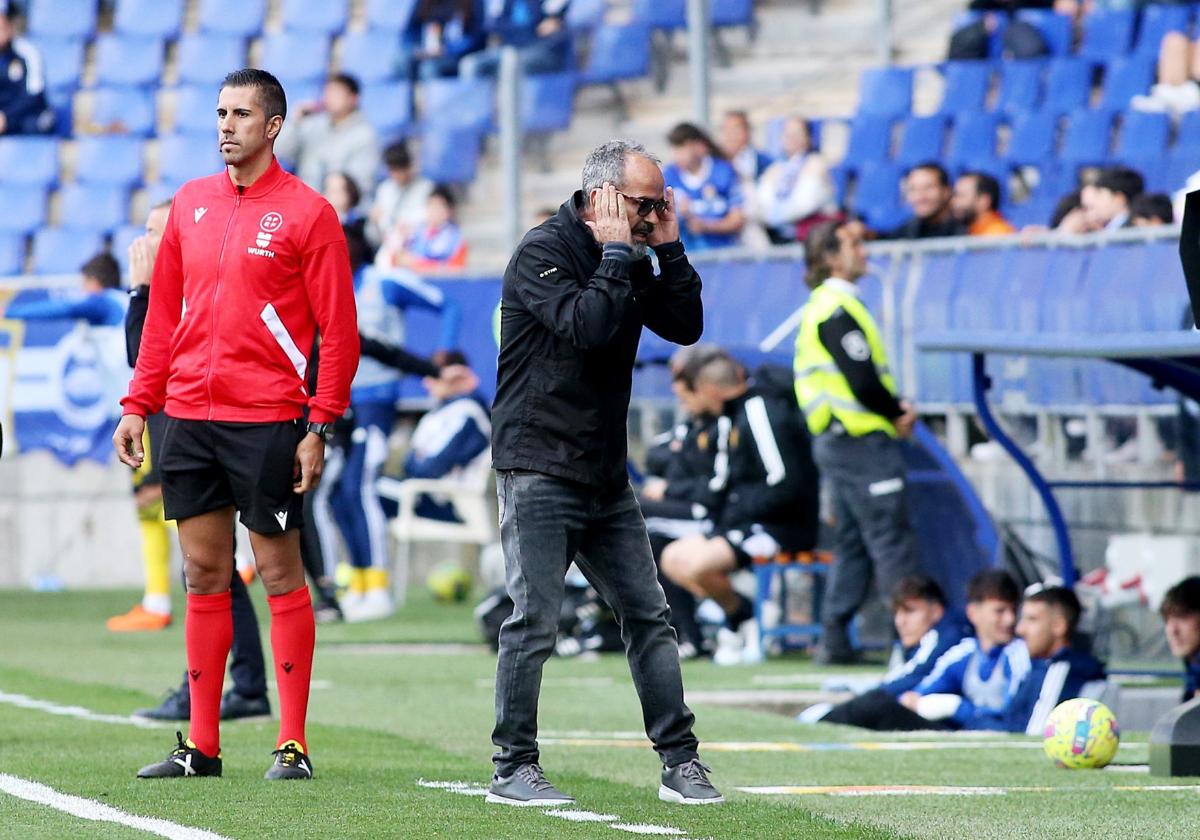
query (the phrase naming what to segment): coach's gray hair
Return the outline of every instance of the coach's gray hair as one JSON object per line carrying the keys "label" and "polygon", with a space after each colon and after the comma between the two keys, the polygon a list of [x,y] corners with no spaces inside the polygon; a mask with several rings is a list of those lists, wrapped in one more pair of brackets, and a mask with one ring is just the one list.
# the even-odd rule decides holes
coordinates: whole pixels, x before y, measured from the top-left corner
{"label": "coach's gray hair", "polygon": [[628,155],[638,155],[661,167],[661,161],[646,149],[642,144],[627,140],[612,140],[597,147],[590,152],[585,161],[582,173],[582,187],[585,207],[590,204],[590,195],[592,190],[601,189],[605,183],[611,183],[619,189],[624,187],[626,162]]}

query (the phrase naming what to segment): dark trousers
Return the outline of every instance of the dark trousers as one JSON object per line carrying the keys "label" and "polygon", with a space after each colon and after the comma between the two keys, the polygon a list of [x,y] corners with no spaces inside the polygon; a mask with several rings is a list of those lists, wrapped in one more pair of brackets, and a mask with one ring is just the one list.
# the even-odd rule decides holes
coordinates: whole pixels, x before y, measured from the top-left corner
{"label": "dark trousers", "polygon": [[[254,607],[245,584],[235,567],[231,580],[233,635],[230,670],[234,690],[241,696],[252,698],[264,697],[267,693],[265,666],[259,627]],[[185,670],[181,687],[182,696],[190,696],[188,675]]]}
{"label": "dark trousers", "polygon": [[898,442],[881,432],[857,437],[827,432],[816,439],[813,456],[832,494],[836,521],[834,531],[835,559],[828,577],[822,608],[824,645],[833,654],[849,653],[847,625],[868,598],[873,580],[879,597],[887,601],[896,582],[920,571],[915,536],[909,520],[905,464]]}
{"label": "dark trousers", "polygon": [[944,721],[931,721],[904,706],[890,694],[880,689],[874,689],[834,707],[820,722],[835,723],[879,731],[949,730],[955,727]]}
{"label": "dark trousers", "polygon": [[515,608],[500,630],[495,702],[496,724],[492,738],[499,751],[493,757],[498,775],[506,777],[522,764],[538,762],[537,715],[543,665],[554,649],[567,569],[573,559],[616,616],[642,710],[646,731],[664,764],[672,766],[697,757],[698,742],[693,733],[694,716],[684,703],[682,679],[675,636],[668,622],[668,606],[658,580],[642,514],[629,485],[605,491],[535,472],[499,471],[497,479],[507,589]]}

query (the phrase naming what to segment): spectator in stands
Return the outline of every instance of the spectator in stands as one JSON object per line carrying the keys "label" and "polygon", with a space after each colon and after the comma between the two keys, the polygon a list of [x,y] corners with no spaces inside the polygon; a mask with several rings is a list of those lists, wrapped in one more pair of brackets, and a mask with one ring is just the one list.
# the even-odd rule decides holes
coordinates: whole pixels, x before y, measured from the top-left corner
{"label": "spectator in stands", "polygon": [[23,38],[16,38],[11,17],[0,3],[0,66],[5,70],[0,76],[0,135],[46,134],[53,132],[55,125],[54,111],[47,104],[45,93],[46,81],[42,56],[34,44]]}
{"label": "spectator in stands", "polygon": [[420,226],[425,217],[426,202],[435,185],[417,172],[406,142],[400,141],[390,145],[384,150],[383,160],[388,174],[376,190],[366,230],[369,243],[376,248],[382,243],[388,232],[403,224],[406,236]]}
{"label": "spectator in stands", "polygon": [[812,148],[810,129],[806,120],[794,115],[785,121],[782,136],[784,158],[770,165],[762,175],[756,188],[753,214],[765,227],[772,242],[778,244],[805,240],[810,230],[818,224],[833,217],[837,210],[834,186],[827,165],[821,155]]}
{"label": "spectator in stands", "polygon": [[887,672],[880,683],[871,685],[860,697],[837,706],[822,704],[812,707],[799,716],[798,721],[806,723],[825,722],[862,726],[867,718],[864,711],[879,707],[878,695],[892,702],[914,689],[931,674],[939,660],[963,639],[966,628],[960,615],[948,609],[943,589],[931,578],[920,574],[901,578],[892,589],[890,595],[896,638],[893,644]]}
{"label": "spectator in stands", "polygon": [[81,319],[94,326],[114,326],[123,324],[128,305],[127,296],[120,288],[120,268],[115,259],[106,251],[89,259],[81,268],[81,290],[40,300],[12,301],[4,312],[5,318],[25,320]]}
{"label": "spectator in stands", "polygon": [[1090,232],[1098,229],[1089,216],[1083,205],[1083,192],[1095,188],[1089,185],[1081,189],[1072,191],[1059,200],[1050,221],[1050,228],[1056,232],[1067,234],[1077,234]]}
{"label": "spectator in stands", "polygon": [[572,58],[572,42],[565,26],[565,15],[569,0],[486,0],[487,30],[496,41],[492,47],[467,57],[462,63],[460,70],[465,78],[492,77],[498,74],[500,51],[502,47],[510,46],[518,48],[523,72],[528,75],[560,73],[568,69]]}
{"label": "spectator in stands", "polygon": [[1184,688],[1181,702],[1186,702],[1194,698],[1200,690],[1200,576],[1191,576],[1172,586],[1166,593],[1160,606],[1160,614],[1165,624],[1164,631],[1172,655],[1182,660],[1184,667]]}
{"label": "spectator in stands", "polygon": [[976,171],[970,171],[960,176],[955,183],[952,201],[953,216],[966,228],[966,234],[973,236],[990,236],[1011,234],[1016,230],[999,212],[1001,190],[999,182],[992,175]]}
{"label": "spectator in stands", "polygon": [[326,175],[332,172],[345,172],[361,188],[372,188],[376,181],[376,174],[379,164],[379,152],[375,130],[359,108],[359,82],[352,76],[340,73],[329,77],[324,86],[322,102],[318,105],[306,104],[300,108],[301,119],[294,124],[286,123],[276,144],[276,154],[281,159],[295,164],[296,174],[312,188],[319,190]]}
{"label": "spectator in stands", "polygon": [[1016,10],[1028,8],[1052,8],[1058,13],[1077,17],[1083,4],[1080,0],[971,0],[967,8],[973,12],[984,12],[983,16],[961,27],[952,34],[948,54],[949,60],[982,60],[990,57],[990,40],[1001,22],[1000,15],[1008,16],[1002,37],[1002,55],[1010,59],[1027,59],[1047,55],[1049,48],[1040,32],[1030,23],[1015,19]]}
{"label": "spectator in stands", "polygon": [[681,227],[682,240],[689,251],[696,251],[733,246],[737,244],[745,223],[742,192],[738,176],[732,165],[722,157],[715,144],[702,129],[690,123],[680,123],[672,129],[667,138],[672,150],[673,162],[664,167],[663,173],[667,186],[673,188],[677,211],[683,223]]}
{"label": "spectator in stands", "polygon": [[1130,225],[1137,227],[1158,226],[1169,225],[1173,223],[1174,217],[1173,205],[1169,196],[1162,193],[1143,193],[1135,198],[1130,206]]}
{"label": "spectator in stands", "polygon": [[719,128],[718,137],[721,152],[734,168],[742,180],[744,190],[748,191],[772,162],[771,157],[754,146],[751,127],[747,113],[741,110],[734,110],[726,113]]}
{"label": "spectator in stands", "polygon": [[953,195],[948,174],[940,164],[931,161],[919,164],[911,168],[904,177],[903,186],[906,201],[913,212],[913,217],[898,228],[887,234],[882,238],[903,239],[914,239],[955,236],[964,234],[964,227],[954,216],[951,201]]}
{"label": "spectator in stands", "polygon": [[353,178],[343,172],[331,172],[326,175],[322,187],[322,194],[336,212],[343,229],[365,239],[366,217],[360,208],[362,199],[359,187]]}
{"label": "spectator in stands", "polygon": [[1085,212],[1095,227],[1104,230],[1116,230],[1132,225],[1131,206],[1135,198],[1144,192],[1144,180],[1138,172],[1122,165],[1103,169],[1092,188],[1085,187],[1081,192],[1081,201]]}
{"label": "spectator in stands", "polygon": [[1134,96],[1129,104],[1135,110],[1150,112],[1163,112],[1178,115],[1200,108],[1200,42],[1193,42],[1186,32],[1172,31],[1165,34],[1160,44],[1158,58],[1157,82],[1153,85],[1149,94]]}
{"label": "spectator in stands", "polygon": [[403,59],[407,75],[410,80],[457,76],[464,57],[483,49],[486,43],[486,36],[483,4],[481,0],[418,0],[408,26],[402,35]]}
{"label": "spectator in stands", "polygon": [[466,266],[468,247],[455,217],[456,201],[452,193],[444,186],[437,186],[431,192],[426,202],[425,222],[410,234],[399,224],[389,235],[380,249],[375,262],[382,268],[403,267],[419,272],[427,273],[460,269]]}
{"label": "spectator in stands", "polygon": [[[808,434],[796,402],[790,372],[780,367],[759,369],[753,381],[747,381],[743,367],[724,353],[706,362],[695,374],[694,410],[718,417],[715,468],[708,488],[714,495],[713,536],[697,534],[681,538],[662,550],[662,573],[698,598],[712,598],[725,613],[727,628],[718,641],[717,664],[741,662],[746,640],[738,633],[755,616],[753,604],[734,589],[729,579],[736,570],[748,568],[755,557],[773,558],[781,552],[810,551],[816,544],[818,528],[818,481]],[[758,630],[750,628],[754,642]]]}

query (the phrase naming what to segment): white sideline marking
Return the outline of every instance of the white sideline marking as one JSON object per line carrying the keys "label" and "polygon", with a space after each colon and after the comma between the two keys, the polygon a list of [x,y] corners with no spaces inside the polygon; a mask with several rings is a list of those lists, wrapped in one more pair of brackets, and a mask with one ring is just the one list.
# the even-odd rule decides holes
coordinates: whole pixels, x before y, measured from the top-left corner
{"label": "white sideline marking", "polygon": [[169,725],[136,717],[97,713],[80,706],[64,706],[47,701],[35,699],[21,694],[11,694],[0,690],[0,702],[21,708],[41,711],[52,715],[72,717],[95,722],[128,725],[146,729],[160,729]]}
{"label": "white sideline marking", "polygon": [[0,790],[16,797],[47,806],[79,818],[92,821],[117,823],[173,840],[230,840],[224,836],[206,830],[185,826],[161,819],[137,816],[89,799],[61,793],[43,784],[0,773]]}
{"label": "white sideline marking", "polygon": [[1012,794],[1030,793],[1099,792],[1199,792],[1200,785],[1132,785],[1105,787],[1098,786],[1065,788],[1045,786],[1020,787],[947,786],[931,785],[794,786],[741,787],[735,788],[740,791],[753,794],[802,796],[807,795],[824,795],[849,797],[898,796],[1000,796]]}
{"label": "white sideline marking", "polygon": [[682,830],[667,826],[661,826],[649,824],[638,824],[614,823],[608,827],[616,830],[623,831],[635,834],[648,835],[658,835],[681,836],[687,834]]}
{"label": "white sideline marking", "polygon": [[[970,749],[1042,749],[1042,743],[1014,740],[987,742],[976,741],[954,742],[915,741],[899,742],[844,742],[822,743],[752,741],[706,742],[703,749],[712,752],[752,753],[757,752],[801,752],[916,751]],[[544,746],[595,747],[642,749],[651,744],[644,738],[539,738],[539,743]]]}
{"label": "white sideline marking", "polygon": [[620,817],[616,815],[604,814],[600,814],[589,811],[578,811],[555,809],[548,809],[543,811],[545,815],[559,818],[575,822],[608,822],[619,821]]}
{"label": "white sideline marking", "polygon": [[475,783],[460,781],[437,781],[418,779],[416,784],[422,787],[441,790],[462,795],[477,796],[486,796],[488,789]]}

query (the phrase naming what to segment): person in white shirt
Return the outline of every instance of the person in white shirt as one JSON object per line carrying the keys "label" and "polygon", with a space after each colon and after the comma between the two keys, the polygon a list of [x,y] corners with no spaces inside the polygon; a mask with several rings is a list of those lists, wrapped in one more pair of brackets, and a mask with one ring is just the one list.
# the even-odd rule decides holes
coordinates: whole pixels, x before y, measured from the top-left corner
{"label": "person in white shirt", "polygon": [[377,187],[368,220],[366,231],[368,241],[373,248],[378,248],[389,233],[402,223],[408,233],[415,231],[425,223],[427,200],[435,185],[417,172],[406,144],[402,140],[387,147],[382,155],[388,176]]}
{"label": "person in white shirt", "polygon": [[798,230],[808,218],[818,222],[836,211],[835,189],[827,165],[819,153],[812,148],[811,136],[807,121],[794,115],[786,121],[781,139],[785,158],[769,166],[758,181],[753,210],[755,219],[766,228],[772,242],[780,243],[803,240],[805,231]]}

